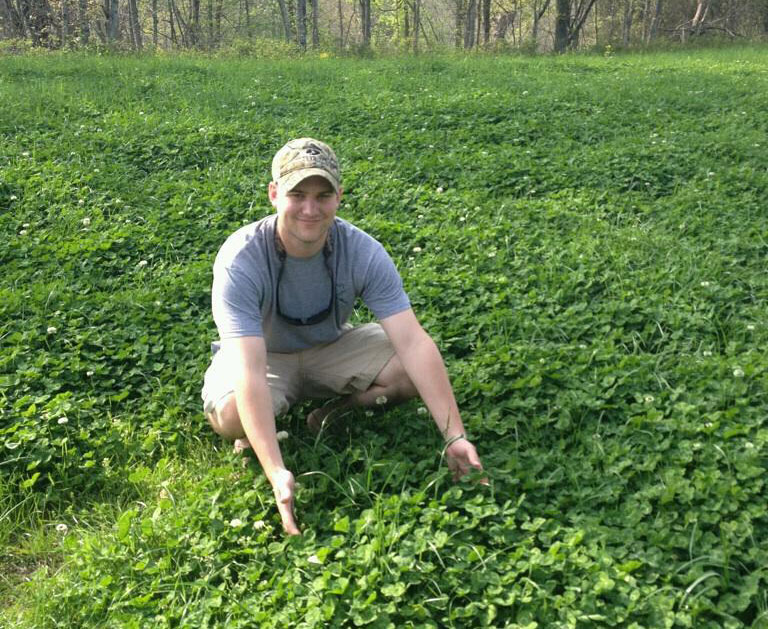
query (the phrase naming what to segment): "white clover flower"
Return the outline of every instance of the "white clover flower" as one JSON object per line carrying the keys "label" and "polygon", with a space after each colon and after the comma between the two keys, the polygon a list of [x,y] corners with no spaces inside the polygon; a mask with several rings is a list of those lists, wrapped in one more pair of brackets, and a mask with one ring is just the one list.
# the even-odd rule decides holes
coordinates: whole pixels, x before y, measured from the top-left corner
{"label": "white clover flower", "polygon": [[650,395],[645,395],[643,399],[644,403],[649,404],[650,404],[655,401],[655,400],[654,396]]}
{"label": "white clover flower", "polygon": [[441,186],[437,188],[437,193],[442,193],[444,192],[444,188]]}
{"label": "white clover flower", "polygon": [[86,373],[87,378],[88,377],[92,377],[94,375],[94,371],[90,370],[89,369]]}
{"label": "white clover flower", "polygon": [[148,261],[146,260],[141,260],[138,262],[138,266],[144,268],[142,267],[146,267],[148,265]]}
{"label": "white clover flower", "polygon": [[229,522],[229,526],[233,528],[238,528],[242,526],[243,524],[242,520],[238,518],[234,518]]}
{"label": "white clover flower", "polygon": [[25,151],[20,154],[24,157],[28,157],[30,154],[30,152],[29,151]]}
{"label": "white clover flower", "polygon": [[317,557],[319,556],[312,554],[314,555],[309,556],[307,560],[308,563],[317,565],[322,564],[322,561]]}
{"label": "white clover flower", "polygon": [[525,90],[522,93],[523,96],[525,96],[529,94],[529,91]]}
{"label": "white clover flower", "polygon": [[68,423],[68,418],[64,416],[57,420],[57,422],[59,425],[63,425]]}
{"label": "white clover flower", "polygon": [[580,344],[579,347],[579,349],[583,349],[581,350],[587,349],[587,345],[585,344]]}
{"label": "white clover flower", "polygon": [[741,378],[745,375],[743,370],[741,368],[737,367],[733,369],[733,376],[737,378]]}
{"label": "white clover flower", "polygon": [[289,433],[286,431],[281,431],[277,432],[276,437],[278,441],[283,441],[289,438]]}
{"label": "white clover flower", "polygon": [[143,111],[139,111],[139,115],[144,115],[145,112]]}
{"label": "white clover flower", "polygon": [[47,333],[50,335],[56,334],[58,330],[57,329],[57,328],[53,326],[49,326],[47,329]]}
{"label": "white clover flower", "polygon": [[253,528],[257,530],[261,530],[265,528],[266,527],[266,523],[262,520],[258,520],[253,523]]}
{"label": "white clover flower", "polygon": [[755,447],[753,443],[751,442],[747,442],[746,441],[745,446],[748,449],[752,449]]}
{"label": "white clover flower", "polygon": [[708,357],[712,356],[712,351],[710,350],[704,350],[702,353],[703,356]]}
{"label": "white clover flower", "polygon": [[755,325],[753,324],[748,324],[746,327],[747,330],[750,331],[754,331],[755,329]]}
{"label": "white clover flower", "polygon": [[710,282],[708,281],[701,281],[700,284],[700,286],[706,288],[710,286]]}
{"label": "white clover flower", "polygon": [[388,400],[387,397],[382,395],[383,396],[379,396],[375,399],[375,403],[378,405],[382,405],[386,404]]}
{"label": "white clover flower", "polygon": [[95,167],[93,172],[98,173],[100,172],[100,169],[96,168]]}
{"label": "white clover flower", "polygon": [[424,215],[423,214],[419,214],[418,216],[417,214],[417,219],[421,219],[420,220],[424,218]]}
{"label": "white clover flower", "polygon": [[19,233],[20,236],[24,236],[28,233],[26,229],[21,229]]}
{"label": "white clover flower", "polygon": [[715,174],[715,172],[711,171],[710,170],[707,174],[708,177],[713,177]]}
{"label": "white clover flower", "polygon": [[494,258],[496,256],[496,252],[494,251],[490,252],[486,255],[490,258]]}
{"label": "white clover flower", "polygon": [[56,531],[62,534],[66,534],[68,531],[68,526],[64,523],[60,523],[56,525]]}
{"label": "white clover flower", "polygon": [[417,246],[412,249],[412,251],[415,253],[420,253],[422,250],[422,248],[418,246]]}
{"label": "white clover flower", "polygon": [[10,198],[11,201],[14,201],[18,199],[19,198],[15,195],[11,195]]}
{"label": "white clover flower", "polygon": [[78,205],[80,206],[84,205],[85,201],[84,199],[79,199],[78,201]]}
{"label": "white clover flower", "polygon": [[374,413],[372,412],[374,411],[369,410],[365,411],[365,416],[368,417],[373,417]]}
{"label": "white clover flower", "polygon": [[460,222],[464,222],[466,221],[466,217],[465,216],[461,216],[460,218],[459,216],[459,220]]}
{"label": "white clover flower", "polygon": [[424,406],[421,406],[417,408],[417,412],[419,415],[423,415],[427,414],[428,411],[427,410]]}
{"label": "white clover flower", "polygon": [[91,223],[91,219],[88,217],[84,217],[81,221],[82,225],[86,227],[90,225]]}

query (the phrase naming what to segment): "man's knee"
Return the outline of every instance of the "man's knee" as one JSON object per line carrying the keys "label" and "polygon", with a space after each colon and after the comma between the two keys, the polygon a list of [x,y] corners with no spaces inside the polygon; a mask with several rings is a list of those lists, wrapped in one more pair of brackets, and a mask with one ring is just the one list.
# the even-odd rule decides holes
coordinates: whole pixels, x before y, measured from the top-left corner
{"label": "man's knee", "polygon": [[392,389],[394,394],[403,399],[409,399],[418,395],[418,391],[408,375],[397,355],[395,355],[389,361],[382,370],[376,380],[375,384]]}
{"label": "man's knee", "polygon": [[226,439],[234,440],[244,436],[244,431],[241,424],[234,394],[231,393],[218,401],[212,411],[205,414],[214,431]]}

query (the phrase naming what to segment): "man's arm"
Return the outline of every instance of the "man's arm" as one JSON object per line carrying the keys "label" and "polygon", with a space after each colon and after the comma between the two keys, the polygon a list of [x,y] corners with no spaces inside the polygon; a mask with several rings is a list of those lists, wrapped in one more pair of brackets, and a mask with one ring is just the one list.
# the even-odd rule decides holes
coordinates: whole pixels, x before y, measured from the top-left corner
{"label": "man's arm", "polygon": [[294,494],[294,476],[285,467],[277,440],[274,415],[269,387],[267,383],[267,361],[266,346],[263,338],[252,336],[223,340],[220,351],[227,353],[232,369],[235,396],[238,413],[243,430],[257,457],[273,489],[285,531],[292,535],[300,533],[293,514]]}
{"label": "man's arm", "polygon": [[472,468],[482,470],[482,466],[474,446],[464,437],[465,431],[460,414],[442,357],[435,343],[418,322],[411,308],[379,321],[391,341],[402,365],[431,414],[441,434],[448,445],[445,450],[455,479],[465,474]]}

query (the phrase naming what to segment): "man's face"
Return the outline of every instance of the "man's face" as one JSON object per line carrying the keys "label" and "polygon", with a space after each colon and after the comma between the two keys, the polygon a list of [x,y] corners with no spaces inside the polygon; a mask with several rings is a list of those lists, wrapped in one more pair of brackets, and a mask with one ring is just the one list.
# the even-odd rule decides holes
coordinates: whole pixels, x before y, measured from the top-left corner
{"label": "man's face", "polygon": [[323,247],[328,231],[335,217],[340,203],[340,195],[335,192],[330,182],[319,176],[313,176],[303,180],[290,190],[282,190],[272,181],[269,186],[269,197],[278,214],[278,232],[288,253],[292,255],[311,255]]}

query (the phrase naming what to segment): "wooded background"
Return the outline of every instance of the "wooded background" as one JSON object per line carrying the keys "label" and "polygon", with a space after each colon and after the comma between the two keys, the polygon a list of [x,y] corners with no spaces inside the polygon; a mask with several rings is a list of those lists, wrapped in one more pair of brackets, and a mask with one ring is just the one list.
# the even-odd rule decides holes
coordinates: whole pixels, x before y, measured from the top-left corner
{"label": "wooded background", "polygon": [[311,49],[331,51],[410,50],[414,52],[444,48],[544,51],[562,52],[595,46],[638,47],[665,40],[685,42],[713,36],[737,39],[764,39],[768,34],[768,0],[308,0],[96,0],[0,0],[0,40],[28,41],[34,45],[48,48],[106,46],[138,51],[149,49],[171,50],[192,49],[207,51],[230,49],[247,54],[270,54]]}

